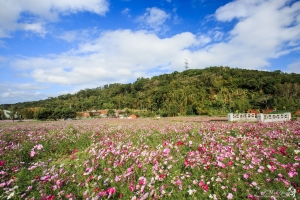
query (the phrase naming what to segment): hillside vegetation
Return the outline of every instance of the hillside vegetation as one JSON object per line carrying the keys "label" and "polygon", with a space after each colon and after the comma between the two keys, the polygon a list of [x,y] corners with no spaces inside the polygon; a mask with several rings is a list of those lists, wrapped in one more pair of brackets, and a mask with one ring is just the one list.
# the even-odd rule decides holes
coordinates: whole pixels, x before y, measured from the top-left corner
{"label": "hillside vegetation", "polygon": [[[192,69],[181,72],[176,71],[170,74],[164,74],[150,78],[138,78],[134,83],[122,84],[118,83],[102,86],[92,89],[81,90],[75,94],[67,94],[56,97],[51,97],[45,100],[19,103],[13,105],[22,113],[24,117],[30,118],[34,111],[32,108],[42,108],[52,110],[66,110],[70,109],[77,112],[81,111],[105,109],[126,109],[130,111],[139,111],[139,115],[143,116],[159,115],[164,116],[207,115],[222,115],[232,112],[243,112],[250,109],[266,109],[270,108],[278,110],[287,110],[294,112],[300,108],[300,74],[291,73],[293,74],[284,73],[278,70],[272,72],[224,67],[212,67],[204,69]],[[12,105],[4,105],[4,109],[9,109]]]}

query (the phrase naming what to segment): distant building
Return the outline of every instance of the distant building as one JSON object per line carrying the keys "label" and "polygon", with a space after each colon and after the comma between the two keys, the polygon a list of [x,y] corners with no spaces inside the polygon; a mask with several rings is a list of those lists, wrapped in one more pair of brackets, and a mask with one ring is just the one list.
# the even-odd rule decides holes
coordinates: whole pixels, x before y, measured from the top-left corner
{"label": "distant building", "polygon": [[[7,110],[3,110],[4,112],[5,118],[10,119],[11,117],[11,111]],[[18,114],[16,113],[14,117],[17,118],[18,118]]]}
{"label": "distant building", "polygon": [[10,111],[6,110],[2,110],[4,111],[5,118],[10,118]]}
{"label": "distant building", "polygon": [[[106,109],[104,110],[94,110],[83,112],[77,112],[77,116],[80,117],[86,118],[91,117],[96,117],[107,118],[108,116],[108,111],[110,110]],[[114,117],[123,117],[123,115],[125,112],[126,111],[122,110],[113,109],[114,113],[113,114]]]}
{"label": "distant building", "polygon": [[129,118],[127,119],[135,119],[139,118],[135,115],[131,115],[127,117]]}

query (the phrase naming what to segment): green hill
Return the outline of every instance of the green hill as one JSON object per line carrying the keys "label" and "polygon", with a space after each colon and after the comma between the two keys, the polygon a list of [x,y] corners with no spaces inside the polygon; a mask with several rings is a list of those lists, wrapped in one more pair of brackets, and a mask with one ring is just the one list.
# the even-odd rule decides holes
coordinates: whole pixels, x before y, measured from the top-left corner
{"label": "green hill", "polygon": [[[150,116],[156,114],[163,116],[192,115],[218,115],[226,114],[230,112],[243,112],[249,109],[264,109],[271,108],[279,110],[287,110],[294,112],[300,108],[300,74],[290,74],[279,71],[272,72],[224,67],[211,67],[204,69],[192,69],[181,72],[176,71],[170,74],[164,74],[150,78],[138,78],[134,83],[122,84],[118,83],[102,86],[92,89],[81,90],[75,94],[66,94],[44,100],[14,104],[20,111],[28,108],[41,107],[53,110],[70,108],[76,112],[89,110],[110,109],[124,109],[141,110],[140,115]],[[8,109],[12,105],[4,105],[4,109]]]}

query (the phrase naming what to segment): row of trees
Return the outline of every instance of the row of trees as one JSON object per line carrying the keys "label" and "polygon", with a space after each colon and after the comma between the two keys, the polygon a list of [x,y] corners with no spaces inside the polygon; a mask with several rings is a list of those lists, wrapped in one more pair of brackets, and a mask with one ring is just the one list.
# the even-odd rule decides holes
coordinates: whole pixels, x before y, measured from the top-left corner
{"label": "row of trees", "polygon": [[164,116],[191,115],[208,115],[225,114],[238,111],[243,112],[249,109],[264,109],[273,108],[279,110],[288,110],[294,112],[300,108],[300,75],[294,73],[290,74],[279,71],[270,72],[264,71],[240,69],[220,66],[222,67],[212,67],[204,69],[192,69],[181,72],[175,72],[149,78],[139,78],[134,83],[122,84],[117,83],[103,86],[97,88],[81,90],[75,94],[67,94],[38,101],[20,103],[16,104],[21,111],[26,108],[29,113],[25,116],[31,117],[35,110],[31,111],[34,107],[38,107],[51,110],[61,110],[69,108],[77,112],[81,111],[105,109],[125,109],[125,108],[143,111],[140,113],[149,113],[158,114]]}
{"label": "row of trees", "polygon": [[[24,108],[20,110],[20,112],[17,111],[18,107],[14,105],[9,108],[10,113],[8,119],[12,119],[13,121],[16,119],[20,120],[23,119],[31,119],[44,120],[51,119],[55,120],[60,119],[75,118],[76,116],[76,111],[73,109],[68,108],[58,109],[53,110],[48,108],[42,108],[44,107],[38,108]],[[0,109],[0,119],[2,120],[7,119],[7,118],[4,113],[4,109]]]}
{"label": "row of trees", "polygon": [[76,116],[76,111],[73,109],[68,108],[58,109],[53,110],[48,108],[39,108],[34,114],[34,118],[40,120],[53,119],[55,120],[60,119],[75,118]]}

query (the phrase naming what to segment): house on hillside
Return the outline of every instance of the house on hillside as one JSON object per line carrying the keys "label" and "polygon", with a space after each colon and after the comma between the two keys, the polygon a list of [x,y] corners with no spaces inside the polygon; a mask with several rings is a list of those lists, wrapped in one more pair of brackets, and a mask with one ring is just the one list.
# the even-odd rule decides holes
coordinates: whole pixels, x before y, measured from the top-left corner
{"label": "house on hillside", "polygon": [[[78,112],[77,115],[79,117],[87,118],[90,117],[99,117],[104,118],[108,117],[108,111],[110,110],[106,109],[104,110],[94,110],[83,112]],[[125,112],[126,111],[122,110],[113,109],[114,113],[113,114],[114,117],[123,117],[123,115]]]}
{"label": "house on hillside", "polygon": [[10,111],[8,110],[3,110],[4,112],[5,118],[10,118]]}
{"label": "house on hillside", "polygon": [[76,114],[77,118],[86,118],[90,117],[90,113],[88,112],[77,112]]}
{"label": "house on hillside", "polygon": [[127,119],[135,119],[139,118],[135,115],[131,115],[127,117],[129,118]]}
{"label": "house on hillside", "polygon": [[260,113],[267,114],[271,113],[275,111],[274,109],[263,109],[259,110],[255,109],[252,109],[248,110],[248,113],[255,113],[255,115],[259,114]]}
{"label": "house on hillside", "polygon": [[99,116],[103,118],[106,118],[107,116],[108,110],[107,109],[105,110],[98,110],[96,111],[100,113],[100,115]]}
{"label": "house on hillside", "polygon": [[[11,117],[11,111],[7,110],[3,110],[5,117],[5,118],[10,119]],[[18,113],[16,113],[14,117],[15,119],[18,118]]]}

